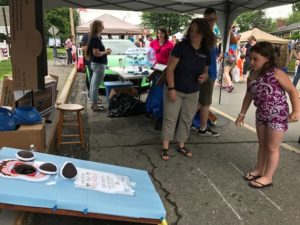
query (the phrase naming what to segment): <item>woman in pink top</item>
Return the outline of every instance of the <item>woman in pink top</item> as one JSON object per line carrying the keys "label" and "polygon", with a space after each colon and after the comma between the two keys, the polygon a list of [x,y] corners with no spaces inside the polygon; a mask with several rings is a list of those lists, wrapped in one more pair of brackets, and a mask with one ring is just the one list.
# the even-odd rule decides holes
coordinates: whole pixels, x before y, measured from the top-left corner
{"label": "woman in pink top", "polygon": [[[150,78],[148,78],[152,80],[152,85],[149,92],[146,102],[146,109],[149,115],[153,115],[156,118],[155,129],[161,129],[161,126],[163,114],[163,100],[164,74],[160,71],[154,71]],[[167,65],[170,54],[174,46],[172,42],[169,39],[168,33],[166,28],[162,27],[159,27],[156,33],[158,37],[150,43],[150,47],[155,50],[156,56],[156,63]]]}
{"label": "woman in pink top", "polygon": [[166,29],[167,28],[161,27],[157,30],[156,35],[157,33],[157,38],[150,43],[150,47],[154,49],[156,54],[156,63],[163,64],[165,64],[165,66],[168,62],[169,56],[174,46],[172,42],[170,40],[169,42],[169,37]]}

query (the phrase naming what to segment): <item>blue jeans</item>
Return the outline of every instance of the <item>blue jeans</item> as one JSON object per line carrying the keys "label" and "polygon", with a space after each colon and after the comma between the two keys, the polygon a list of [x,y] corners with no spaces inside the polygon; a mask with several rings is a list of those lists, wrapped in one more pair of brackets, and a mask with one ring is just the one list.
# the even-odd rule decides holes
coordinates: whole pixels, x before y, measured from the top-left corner
{"label": "blue jeans", "polygon": [[102,81],[104,77],[105,73],[105,69],[106,65],[97,63],[91,62],[91,68],[93,72],[92,81],[91,79],[90,88],[90,95],[89,95],[92,100],[93,104],[97,104],[98,98],[98,92],[100,84]]}
{"label": "blue jeans", "polygon": [[297,71],[294,77],[293,81],[293,85],[296,87],[298,82],[300,78],[300,66],[298,66],[297,69]]}

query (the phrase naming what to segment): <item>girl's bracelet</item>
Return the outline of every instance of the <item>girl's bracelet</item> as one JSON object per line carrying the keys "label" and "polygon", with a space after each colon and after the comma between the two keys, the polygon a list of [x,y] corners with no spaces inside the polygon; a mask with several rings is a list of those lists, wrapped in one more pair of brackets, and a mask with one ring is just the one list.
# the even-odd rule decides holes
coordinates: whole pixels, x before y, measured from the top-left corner
{"label": "girl's bracelet", "polygon": [[240,116],[245,117],[245,114],[239,113],[237,114]]}

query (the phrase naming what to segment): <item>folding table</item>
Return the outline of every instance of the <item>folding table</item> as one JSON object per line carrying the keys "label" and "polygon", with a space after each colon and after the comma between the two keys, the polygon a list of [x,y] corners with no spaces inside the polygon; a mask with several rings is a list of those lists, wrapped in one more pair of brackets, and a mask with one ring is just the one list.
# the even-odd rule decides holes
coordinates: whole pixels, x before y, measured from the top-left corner
{"label": "folding table", "polygon": [[144,74],[140,73],[142,72],[135,71],[131,71],[131,73],[130,74],[127,70],[127,68],[119,67],[111,67],[110,69],[115,72],[120,76],[123,81],[138,80],[138,99],[140,99],[141,89],[141,85],[142,79],[149,76],[153,71],[153,70],[146,68],[142,67],[143,71],[148,71],[148,73]]}

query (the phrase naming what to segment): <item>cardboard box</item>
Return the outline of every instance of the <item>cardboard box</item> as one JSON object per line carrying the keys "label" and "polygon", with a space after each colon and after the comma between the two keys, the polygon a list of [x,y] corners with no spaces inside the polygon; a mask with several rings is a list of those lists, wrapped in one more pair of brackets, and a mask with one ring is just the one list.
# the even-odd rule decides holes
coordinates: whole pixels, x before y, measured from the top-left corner
{"label": "cardboard box", "polygon": [[53,75],[45,76],[45,88],[43,89],[36,90],[27,93],[16,102],[15,99],[13,87],[13,83],[14,81],[12,77],[4,77],[0,104],[6,106],[13,106],[11,107],[20,106],[34,106],[41,114],[43,116],[55,109],[55,104],[57,92],[57,85],[58,77]]}
{"label": "cardboard box", "polygon": [[15,81],[13,84],[14,86],[14,90],[35,90],[44,88],[44,76],[47,75],[47,58],[46,47],[44,38],[43,19],[43,1],[37,0],[16,0],[12,1],[9,1],[10,19],[11,52],[12,64],[12,74]]}
{"label": "cardboard box", "polygon": [[46,139],[45,127],[45,123],[44,122],[40,124],[30,125],[21,125],[18,130],[12,131],[1,131],[0,134],[0,147],[9,147],[23,149],[27,150],[31,144],[34,144],[38,152],[43,152],[45,151]]}
{"label": "cardboard box", "polygon": [[4,76],[2,90],[0,102],[0,105],[9,106],[15,107],[14,96],[13,82],[12,77]]}

